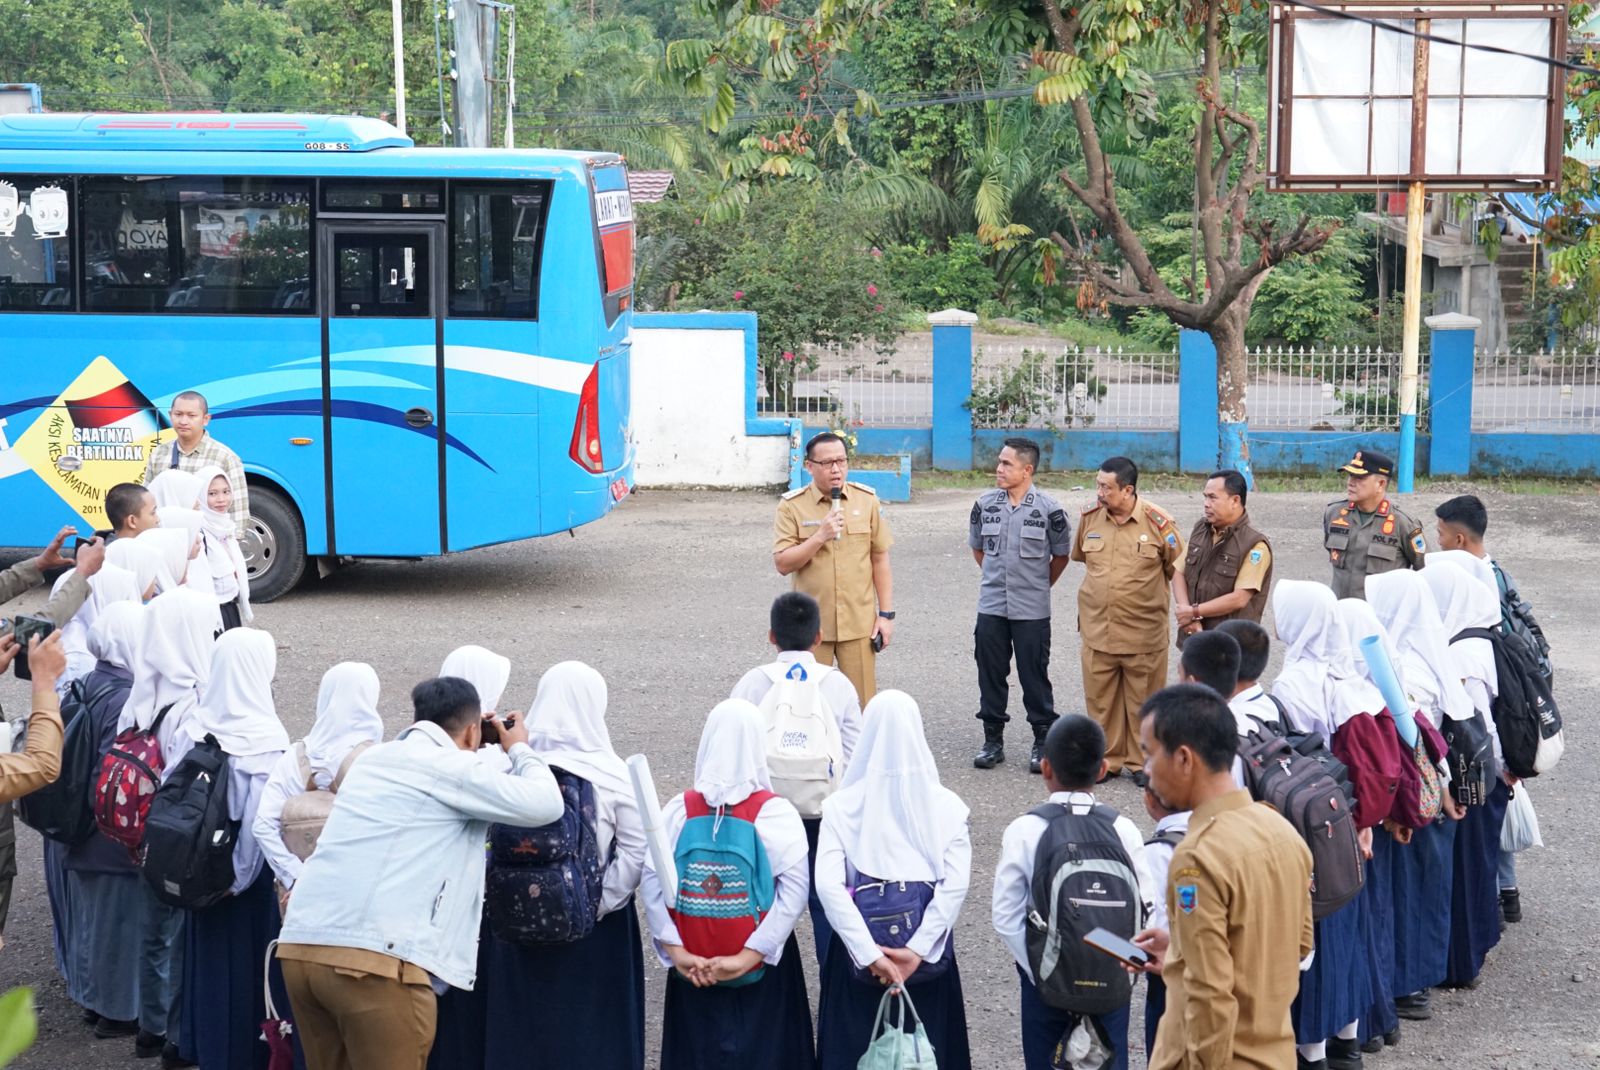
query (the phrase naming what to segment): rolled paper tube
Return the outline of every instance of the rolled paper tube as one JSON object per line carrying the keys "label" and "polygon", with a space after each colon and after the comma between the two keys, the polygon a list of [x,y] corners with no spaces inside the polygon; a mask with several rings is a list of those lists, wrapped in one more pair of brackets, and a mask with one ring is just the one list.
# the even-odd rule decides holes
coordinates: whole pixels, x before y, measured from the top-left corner
{"label": "rolled paper tube", "polygon": [[1415,747],[1419,734],[1413,705],[1400,681],[1381,636],[1373,635],[1362,639],[1357,646],[1368,667],[1368,674],[1382,695],[1402,739],[1408,747]]}
{"label": "rolled paper tube", "polygon": [[674,908],[678,881],[672,845],[668,842],[658,796],[646,755],[636,754],[626,760],[649,851],[659,883],[669,908]]}

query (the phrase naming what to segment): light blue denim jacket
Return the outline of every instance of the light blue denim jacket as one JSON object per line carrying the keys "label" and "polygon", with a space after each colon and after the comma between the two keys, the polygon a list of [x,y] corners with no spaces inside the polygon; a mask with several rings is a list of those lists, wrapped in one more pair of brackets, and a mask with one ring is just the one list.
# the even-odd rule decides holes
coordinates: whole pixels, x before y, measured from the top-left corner
{"label": "light blue denim jacket", "polygon": [[351,769],[337,794],[332,813],[293,890],[279,939],[283,943],[359,948],[389,955],[416,965],[453,987],[470,990],[474,985],[484,884],[486,831],[491,822],[537,827],[557,820],[564,810],[561,792],[544,762],[524,743],[510,747],[511,772],[490,770],[475,752],[462,751],[442,728],[427,721],[410,725],[396,740],[371,748]]}

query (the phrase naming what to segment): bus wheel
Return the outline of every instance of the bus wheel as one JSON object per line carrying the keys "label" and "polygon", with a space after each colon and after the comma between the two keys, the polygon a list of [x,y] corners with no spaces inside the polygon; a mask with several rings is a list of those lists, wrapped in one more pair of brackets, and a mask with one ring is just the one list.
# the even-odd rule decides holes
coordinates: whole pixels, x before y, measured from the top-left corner
{"label": "bus wheel", "polygon": [[251,584],[251,600],[258,602],[270,602],[291,590],[301,579],[306,567],[305,539],[303,527],[295,507],[280,492],[260,485],[249,488],[250,513],[247,519],[241,546]]}

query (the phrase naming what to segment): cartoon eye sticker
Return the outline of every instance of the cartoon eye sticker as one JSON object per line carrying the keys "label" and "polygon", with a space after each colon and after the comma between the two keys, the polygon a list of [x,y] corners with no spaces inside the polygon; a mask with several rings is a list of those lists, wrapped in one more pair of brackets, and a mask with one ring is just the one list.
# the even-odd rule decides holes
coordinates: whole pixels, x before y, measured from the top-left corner
{"label": "cartoon eye sticker", "polygon": [[18,192],[15,186],[9,183],[0,181],[0,238],[8,238],[14,236],[19,210],[19,201]]}
{"label": "cartoon eye sticker", "polygon": [[68,230],[68,197],[66,191],[56,186],[44,186],[35,189],[30,196],[29,213],[32,218],[36,237],[42,239],[66,237]]}

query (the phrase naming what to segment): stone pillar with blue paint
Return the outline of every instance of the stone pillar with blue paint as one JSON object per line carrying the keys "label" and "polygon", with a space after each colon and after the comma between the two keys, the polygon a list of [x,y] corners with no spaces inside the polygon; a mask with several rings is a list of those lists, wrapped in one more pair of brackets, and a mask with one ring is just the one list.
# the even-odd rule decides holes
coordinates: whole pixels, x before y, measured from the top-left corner
{"label": "stone pillar with blue paint", "polygon": [[1428,383],[1429,441],[1428,470],[1432,476],[1468,475],[1471,465],[1471,433],[1475,340],[1482,321],[1472,316],[1452,312],[1427,317],[1425,321],[1430,332],[1430,366]]}
{"label": "stone pillar with blue paint", "polygon": [[932,331],[932,396],[931,463],[936,470],[968,470],[972,467],[973,433],[971,412],[967,405],[973,390],[973,334],[978,315],[954,308],[927,315]]}
{"label": "stone pillar with blue paint", "polygon": [[1181,328],[1179,335],[1179,401],[1178,458],[1180,471],[1207,474],[1217,468],[1220,439],[1218,377],[1218,359],[1214,343],[1206,332]]}

